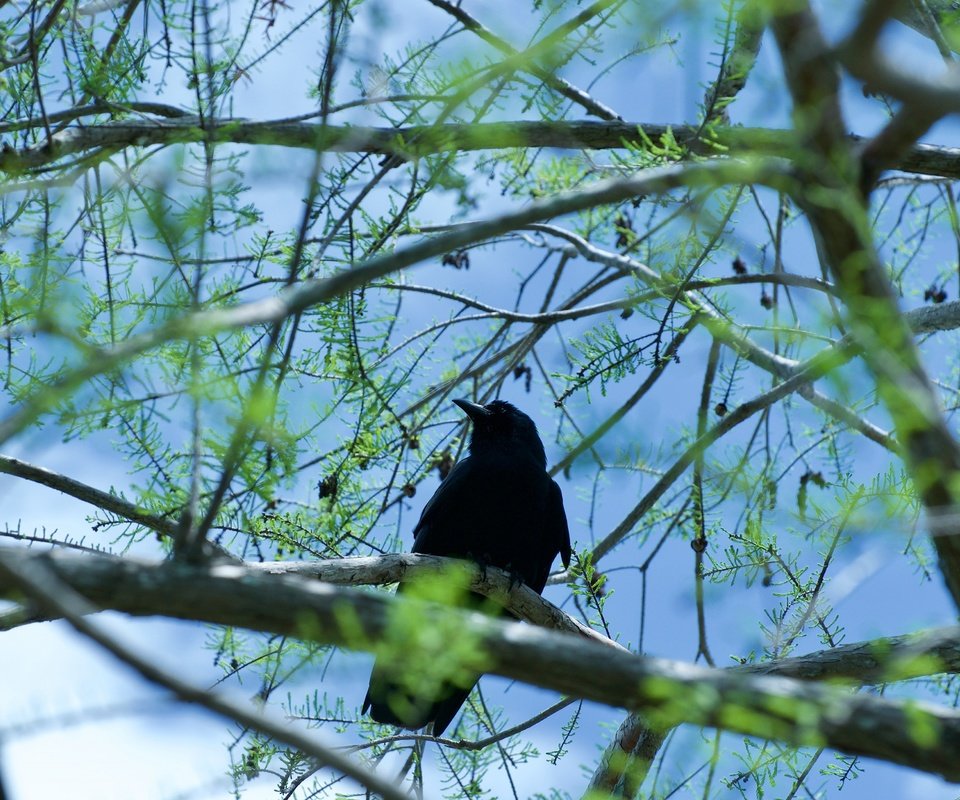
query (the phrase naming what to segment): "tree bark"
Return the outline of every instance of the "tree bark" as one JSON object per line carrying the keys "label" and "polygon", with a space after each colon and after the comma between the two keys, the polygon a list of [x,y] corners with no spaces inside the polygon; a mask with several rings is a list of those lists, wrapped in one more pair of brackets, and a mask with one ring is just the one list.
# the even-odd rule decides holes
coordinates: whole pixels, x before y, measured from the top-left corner
{"label": "tree bark", "polygon": [[[230,564],[198,566],[169,562],[154,564],[132,560],[63,553],[38,554],[22,547],[0,550],[0,565],[11,571],[29,560],[41,560],[58,578],[99,607],[137,615],[161,615],[305,638],[315,641],[371,651],[394,631],[405,614],[415,615],[415,626],[404,625],[405,634],[444,626],[444,648],[455,643],[464,668],[493,673],[596,702],[643,712],[655,727],[666,728],[685,722],[798,745],[828,746],[851,754],[872,757],[930,772],[960,783],[960,712],[913,701],[893,701],[807,681],[699,667],[675,661],[638,656],[576,636],[411,601],[305,579],[264,574],[264,570]],[[907,677],[921,667],[930,671],[930,658],[910,658],[894,667],[896,678]],[[851,662],[835,653],[829,657],[809,657],[822,664]],[[0,583],[0,596],[17,595],[11,580]],[[856,661],[869,657],[860,646],[855,652]],[[944,650],[955,655],[955,639]],[[404,646],[421,646],[411,639]]]}

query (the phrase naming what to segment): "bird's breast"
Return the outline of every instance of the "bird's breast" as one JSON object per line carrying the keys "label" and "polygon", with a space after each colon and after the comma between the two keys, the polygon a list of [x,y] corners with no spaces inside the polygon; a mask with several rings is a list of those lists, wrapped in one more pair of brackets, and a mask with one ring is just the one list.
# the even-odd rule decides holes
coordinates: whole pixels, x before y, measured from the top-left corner
{"label": "bird's breast", "polygon": [[493,462],[476,471],[471,492],[461,508],[460,520],[462,524],[457,537],[464,554],[489,565],[513,570],[526,578],[528,572],[539,571],[539,562],[543,560],[544,527],[546,523],[546,507],[550,479],[543,470],[523,469],[511,464]]}

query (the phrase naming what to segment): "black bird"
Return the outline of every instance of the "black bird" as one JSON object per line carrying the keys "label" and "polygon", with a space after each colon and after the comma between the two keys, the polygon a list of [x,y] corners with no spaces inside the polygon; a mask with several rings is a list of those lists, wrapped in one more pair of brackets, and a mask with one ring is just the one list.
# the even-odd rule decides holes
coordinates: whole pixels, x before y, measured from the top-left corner
{"label": "black bird", "polygon": [[[568,568],[572,551],[560,488],[546,471],[546,454],[533,420],[509,403],[497,399],[485,406],[462,400],[453,400],[474,423],[468,456],[457,463],[429,500],[414,531],[413,552],[474,560],[482,566],[493,566],[509,571],[538,593],[542,593],[554,558],[560,553],[564,566]],[[376,721],[417,730],[433,721],[433,735],[439,736],[457,713],[479,676],[468,686],[447,685],[439,696],[424,699],[414,696],[391,677],[389,668],[378,659],[374,666],[363,708]],[[484,600],[480,595],[472,594],[467,603],[478,606]]]}

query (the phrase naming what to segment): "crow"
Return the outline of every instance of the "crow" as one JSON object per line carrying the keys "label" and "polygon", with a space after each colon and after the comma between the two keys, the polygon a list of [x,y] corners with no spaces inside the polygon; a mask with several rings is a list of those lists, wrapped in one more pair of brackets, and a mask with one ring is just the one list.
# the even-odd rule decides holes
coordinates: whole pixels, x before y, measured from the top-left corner
{"label": "crow", "polygon": [[[472,560],[482,566],[504,568],[539,594],[543,591],[553,561],[559,552],[565,568],[570,566],[571,546],[560,488],[546,471],[546,454],[533,420],[508,402],[496,400],[484,406],[460,399],[452,401],[468,415],[473,425],[468,455],[455,465],[425,507],[414,532],[413,552]],[[363,708],[376,721],[416,730],[433,722],[432,735],[439,736],[458,712],[480,675],[467,686],[447,684],[437,697],[418,698],[391,676],[389,666],[378,660],[374,666]],[[484,598],[472,592],[464,605],[478,607]]]}

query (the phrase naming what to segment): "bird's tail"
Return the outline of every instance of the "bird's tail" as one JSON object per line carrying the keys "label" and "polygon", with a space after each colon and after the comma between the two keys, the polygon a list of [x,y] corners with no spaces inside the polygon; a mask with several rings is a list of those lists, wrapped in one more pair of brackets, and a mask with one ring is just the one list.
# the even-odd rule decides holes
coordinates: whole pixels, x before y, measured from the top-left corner
{"label": "bird's tail", "polygon": [[[382,655],[375,662],[363,707],[363,713],[369,712],[374,721],[414,730],[420,729],[433,722],[433,735],[438,736],[444,731],[453,719],[479,679],[479,674],[459,674],[456,682],[447,680],[434,684],[431,691],[404,681],[398,674],[398,668]],[[492,610],[488,599],[476,592],[469,592],[462,600],[464,608]],[[398,594],[407,590],[408,584],[401,583],[398,588]]]}
{"label": "bird's tail", "polygon": [[433,722],[433,735],[438,736],[445,730],[469,695],[479,676],[467,688],[445,683],[436,700],[428,701],[388,676],[378,663],[374,668],[363,706],[363,714],[369,711],[371,718],[378,722],[414,730],[420,729]]}

